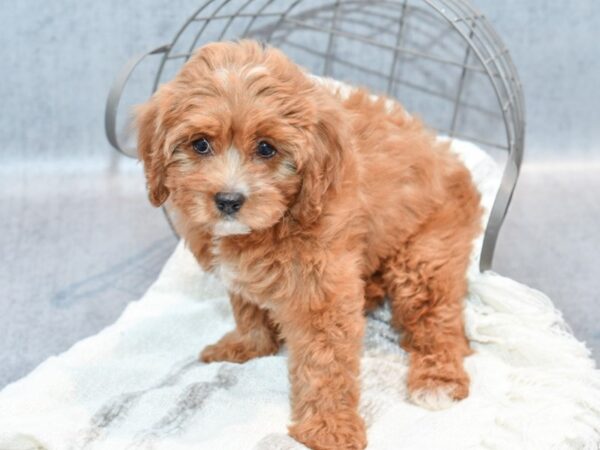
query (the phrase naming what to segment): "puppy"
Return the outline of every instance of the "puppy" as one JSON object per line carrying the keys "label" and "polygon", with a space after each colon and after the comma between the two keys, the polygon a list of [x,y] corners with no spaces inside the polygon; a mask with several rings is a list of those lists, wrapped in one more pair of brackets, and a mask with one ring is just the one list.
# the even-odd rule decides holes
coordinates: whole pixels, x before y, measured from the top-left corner
{"label": "puppy", "polygon": [[471,352],[463,328],[462,300],[466,292],[466,274],[472,243],[481,226],[479,196],[465,167],[423,125],[390,100],[371,98],[365,90],[354,89],[346,98],[316,81],[277,50],[249,41],[207,44],[192,57],[173,80],[161,87],[137,112],[139,154],[144,164],[150,201],[157,207],[169,199],[179,218],[178,228],[203,269],[218,275],[228,288],[237,328],[201,352],[200,360],[240,362],[276,353],[284,340],[288,347],[292,414],[291,436],[313,449],[363,449],[366,445],[365,426],[358,412],[360,355],[365,320],[363,314],[389,297],[395,325],[403,330],[403,346],[411,355],[407,389],[413,402],[432,408],[442,407],[468,396],[469,379],[463,367],[463,358]]}

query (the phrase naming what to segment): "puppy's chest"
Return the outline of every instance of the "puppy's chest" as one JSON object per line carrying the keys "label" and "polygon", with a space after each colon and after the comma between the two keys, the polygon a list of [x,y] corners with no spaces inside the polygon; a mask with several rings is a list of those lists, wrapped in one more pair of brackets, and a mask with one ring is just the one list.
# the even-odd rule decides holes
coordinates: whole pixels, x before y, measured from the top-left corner
{"label": "puppy's chest", "polygon": [[209,269],[225,286],[229,291],[238,292],[238,285],[241,278],[240,273],[240,263],[239,258],[233,257],[226,252],[222,251],[220,240],[215,240],[211,248]]}
{"label": "puppy's chest", "polygon": [[274,291],[275,284],[284,274],[277,269],[278,265],[264,259],[260,251],[244,252],[234,248],[227,248],[218,241],[214,241],[212,248],[210,270],[225,286],[229,292],[241,295],[248,301],[264,306],[268,306]]}

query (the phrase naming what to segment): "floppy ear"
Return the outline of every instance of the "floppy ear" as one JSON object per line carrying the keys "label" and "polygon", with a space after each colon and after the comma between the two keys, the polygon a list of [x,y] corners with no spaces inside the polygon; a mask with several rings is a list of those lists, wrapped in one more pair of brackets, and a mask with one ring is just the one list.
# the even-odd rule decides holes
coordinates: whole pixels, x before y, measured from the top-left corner
{"label": "floppy ear", "polygon": [[159,206],[163,204],[169,196],[169,192],[164,184],[166,160],[166,154],[164,150],[165,134],[162,128],[158,115],[158,108],[156,104],[156,99],[153,99],[137,108],[136,115],[136,121],[138,133],[137,148],[139,157],[143,163],[147,184],[148,195],[151,203],[155,206]]}
{"label": "floppy ear", "polygon": [[296,201],[291,210],[293,216],[305,226],[316,221],[323,210],[325,194],[332,189],[336,189],[341,185],[342,179],[343,156],[348,144],[343,138],[343,122],[335,110],[320,111],[320,117],[309,140],[312,151],[308,159],[304,161],[301,169],[302,185]]}

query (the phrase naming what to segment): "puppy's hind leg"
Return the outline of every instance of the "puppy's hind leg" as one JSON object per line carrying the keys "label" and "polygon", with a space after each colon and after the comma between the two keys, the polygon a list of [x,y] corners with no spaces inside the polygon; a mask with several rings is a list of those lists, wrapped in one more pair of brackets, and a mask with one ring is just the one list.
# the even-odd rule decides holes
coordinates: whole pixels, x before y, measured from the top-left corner
{"label": "puppy's hind leg", "polygon": [[430,409],[440,409],[450,406],[452,402],[467,397],[469,390],[469,378],[463,367],[463,358],[471,353],[464,331],[463,310],[463,300],[467,291],[466,271],[468,266],[472,239],[477,231],[478,224],[474,222],[470,225],[458,227],[456,223],[446,227],[426,227],[410,241],[402,251],[388,261],[384,277],[391,302],[394,324],[404,332],[402,345],[409,352],[410,360],[408,379],[408,392],[413,402]]}
{"label": "puppy's hind leg", "polygon": [[204,362],[227,361],[241,363],[257,357],[272,355],[278,351],[280,344],[277,329],[269,317],[268,312],[251,303],[245,301],[238,294],[231,294],[230,299],[237,328],[223,336],[217,343],[208,346],[200,353],[200,360]]}

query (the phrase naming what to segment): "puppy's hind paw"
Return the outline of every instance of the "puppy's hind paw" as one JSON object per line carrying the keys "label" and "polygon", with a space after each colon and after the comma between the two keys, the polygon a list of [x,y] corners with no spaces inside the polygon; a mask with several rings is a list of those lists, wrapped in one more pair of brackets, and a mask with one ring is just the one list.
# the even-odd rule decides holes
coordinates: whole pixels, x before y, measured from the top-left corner
{"label": "puppy's hind paw", "polygon": [[416,405],[433,411],[446,409],[450,407],[459,400],[454,393],[456,388],[453,384],[432,387],[416,389],[410,392],[409,397],[412,403]]}

